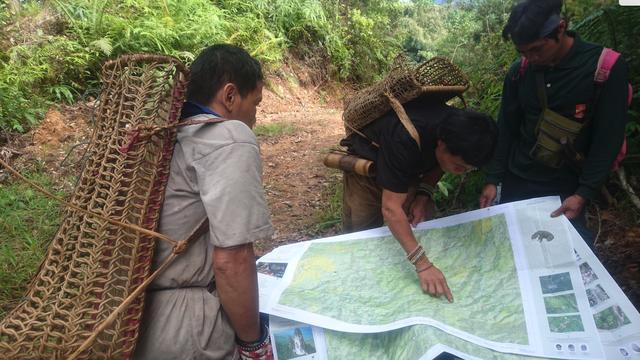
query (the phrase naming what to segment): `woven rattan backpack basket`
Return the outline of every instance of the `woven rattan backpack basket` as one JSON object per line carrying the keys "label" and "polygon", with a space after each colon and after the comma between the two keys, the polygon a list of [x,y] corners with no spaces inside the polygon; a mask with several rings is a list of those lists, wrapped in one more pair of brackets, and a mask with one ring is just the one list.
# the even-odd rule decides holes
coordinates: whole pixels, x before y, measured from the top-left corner
{"label": "woven rattan backpack basket", "polygon": [[401,104],[405,103],[423,95],[429,94],[440,97],[445,101],[462,94],[469,86],[468,78],[460,69],[444,57],[435,57],[419,65],[414,64],[405,56],[401,55],[396,58],[389,74],[381,81],[356,93],[345,99],[343,117],[346,134],[349,135],[354,132],[360,133],[361,129],[393,108],[405,126],[414,139],[419,142],[416,138],[417,132],[408,118]]}
{"label": "woven rattan backpack basket", "polygon": [[[0,323],[0,359],[64,359],[76,356],[82,358],[130,358],[134,349],[142,313],[144,292],[134,292],[149,276],[155,241],[153,231],[157,225],[176,135],[176,128],[188,74],[184,66],[176,59],[164,56],[144,55],[129,55],[106,63],[102,69],[103,88],[96,117],[96,125],[84,168],[59,228],[50,245],[45,259],[22,301]],[[83,343],[88,350],[80,350]],[[113,311],[120,306],[124,311]]]}

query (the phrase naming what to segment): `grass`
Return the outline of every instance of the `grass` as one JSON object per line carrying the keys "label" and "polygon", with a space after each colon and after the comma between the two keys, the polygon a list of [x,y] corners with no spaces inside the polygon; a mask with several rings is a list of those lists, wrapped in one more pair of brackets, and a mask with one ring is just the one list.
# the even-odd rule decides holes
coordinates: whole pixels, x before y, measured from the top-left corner
{"label": "grass", "polygon": [[[48,243],[58,228],[60,219],[60,204],[50,199],[31,188],[26,184],[17,180],[8,183],[0,184],[0,319],[4,317],[8,311],[16,305],[20,298],[26,291],[29,281],[33,277],[45,255]],[[26,176],[51,191],[52,187],[52,181],[47,175],[40,173],[33,173]],[[63,195],[59,191],[56,195]]]}
{"label": "grass", "polygon": [[291,123],[285,122],[276,122],[272,123],[255,125],[254,132],[258,137],[264,137],[269,138],[278,137],[295,133],[297,129],[295,125]]}
{"label": "grass", "polygon": [[319,235],[329,229],[340,224],[342,216],[342,200],[343,196],[342,173],[336,170],[330,170],[333,172],[329,177],[328,185],[323,192],[322,199],[323,206],[317,215],[317,219],[316,223],[310,231],[310,234]]}

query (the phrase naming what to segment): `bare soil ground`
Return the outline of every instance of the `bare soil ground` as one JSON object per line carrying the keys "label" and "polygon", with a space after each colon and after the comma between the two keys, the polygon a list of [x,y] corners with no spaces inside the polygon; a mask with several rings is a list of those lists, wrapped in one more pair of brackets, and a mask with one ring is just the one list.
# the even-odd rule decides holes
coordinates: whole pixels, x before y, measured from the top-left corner
{"label": "bare soil ground", "polygon": [[[344,132],[341,120],[341,102],[336,95],[342,92],[341,88],[334,86],[319,90],[314,86],[300,86],[298,77],[285,72],[286,78],[270,77],[263,93],[263,101],[258,110],[257,125],[278,124],[292,124],[293,130],[279,135],[259,137],[263,159],[263,181],[276,233],[270,241],[261,241],[256,244],[256,254],[261,255],[280,245],[310,238],[312,232],[317,236],[316,225],[319,215],[323,210],[323,199],[332,182],[337,181],[337,172],[326,168],[322,163],[322,156],[330,147],[337,144]],[[72,175],[79,174],[83,168],[81,163],[83,152],[91,137],[94,100],[71,106],[61,105],[50,109],[39,126],[29,133],[3,140],[8,143],[0,149],[0,155],[5,159],[10,159],[17,168],[25,172],[43,170],[57,178],[56,188],[63,189],[70,193],[73,189]],[[323,230],[323,234],[335,232],[335,227]],[[0,181],[9,175],[0,171]]]}
{"label": "bare soil ground", "polygon": [[[336,87],[319,89],[313,85],[300,86],[296,83],[305,77],[284,72],[284,76],[270,78],[264,93],[264,99],[258,114],[258,125],[281,123],[288,123],[294,125],[294,130],[280,135],[260,138],[264,170],[264,185],[276,232],[272,240],[257,242],[256,253],[261,255],[280,245],[335,233],[338,226],[330,227],[319,232],[317,226],[320,214],[327,208],[327,194],[340,178],[337,173],[324,167],[322,157],[326,151],[337,144],[344,132],[341,121],[341,106],[340,95],[344,90]],[[0,140],[0,156],[11,161],[21,171],[46,171],[59,179],[56,187],[71,192],[73,188],[72,175],[80,174],[82,153],[91,136],[93,102],[89,101],[75,106],[60,106],[49,111],[40,126],[30,133],[20,136],[12,135]],[[615,207],[605,210],[591,210],[590,224],[598,233],[598,256],[636,306],[640,308],[640,228],[629,214]],[[9,175],[5,172],[0,171],[0,182]]]}
{"label": "bare soil ground", "polygon": [[322,162],[323,155],[333,146],[337,145],[344,132],[341,119],[340,103],[335,95],[324,95],[311,88],[299,87],[279,78],[271,78],[269,89],[265,91],[263,102],[259,109],[257,125],[275,123],[289,123],[295,126],[295,132],[271,138],[260,138],[263,159],[263,172],[265,189],[276,233],[271,241],[257,242],[256,247],[257,253],[262,254],[282,244],[309,239],[323,209],[323,199],[332,183],[336,181],[336,172],[326,168]]}

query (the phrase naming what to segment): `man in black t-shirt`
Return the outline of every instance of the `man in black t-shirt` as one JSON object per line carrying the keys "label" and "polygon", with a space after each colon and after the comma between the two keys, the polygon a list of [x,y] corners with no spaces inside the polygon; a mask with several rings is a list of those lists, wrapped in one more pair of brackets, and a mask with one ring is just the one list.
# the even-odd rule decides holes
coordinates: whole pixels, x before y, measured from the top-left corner
{"label": "man in black t-shirt", "polygon": [[492,156],[497,137],[497,127],[489,116],[475,112],[448,107],[441,99],[418,98],[403,105],[419,136],[420,146],[394,112],[390,111],[364,128],[362,132],[366,137],[353,133],[341,142],[352,154],[374,161],[376,176],[372,178],[345,172],[343,182],[344,187],[343,204],[343,231],[348,232],[363,230],[381,226],[386,222],[395,237],[407,253],[410,260],[416,267],[422,289],[432,295],[444,295],[452,302],[452,296],[441,271],[430,262],[425,251],[420,247],[410,228],[431,217],[433,206],[433,189],[444,173],[461,174],[486,164]]}

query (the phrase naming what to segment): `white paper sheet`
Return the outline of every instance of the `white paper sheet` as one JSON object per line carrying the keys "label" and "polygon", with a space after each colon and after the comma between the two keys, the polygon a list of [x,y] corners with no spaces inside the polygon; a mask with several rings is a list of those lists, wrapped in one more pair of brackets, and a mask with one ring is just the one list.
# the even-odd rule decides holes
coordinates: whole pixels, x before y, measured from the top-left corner
{"label": "white paper sheet", "polygon": [[[294,279],[297,264],[313,244],[329,244],[389,235],[388,229],[383,228],[290,245],[279,248],[261,258],[266,273],[273,272],[265,263],[286,264],[286,270],[281,278],[259,273],[261,311],[282,317],[338,331],[370,333],[387,331],[416,324],[427,324],[484,347],[498,351],[519,354],[572,359],[592,359],[603,358],[602,345],[599,334],[603,336],[608,358],[614,353],[621,354],[625,351],[633,358],[638,340],[638,314],[567,220],[563,218],[551,219],[548,215],[560,205],[556,197],[535,199],[493,207],[424,223],[418,226],[417,230],[436,229],[484,219],[499,214],[505,215],[512,248],[526,326],[526,343],[512,343],[488,340],[471,332],[460,330],[457,326],[425,316],[413,316],[379,324],[352,323],[314,312],[313,308],[297,308],[279,304],[280,297]],[[599,333],[591,311],[604,313],[599,316],[607,321],[617,314],[624,313],[629,323],[622,317],[621,326]],[[576,251],[591,268],[582,272],[575,261],[574,242]],[[598,281],[588,282],[589,293],[587,294],[582,279],[592,273],[598,277]],[[591,309],[588,296],[594,301],[602,300]],[[610,298],[605,300],[601,288]]]}

